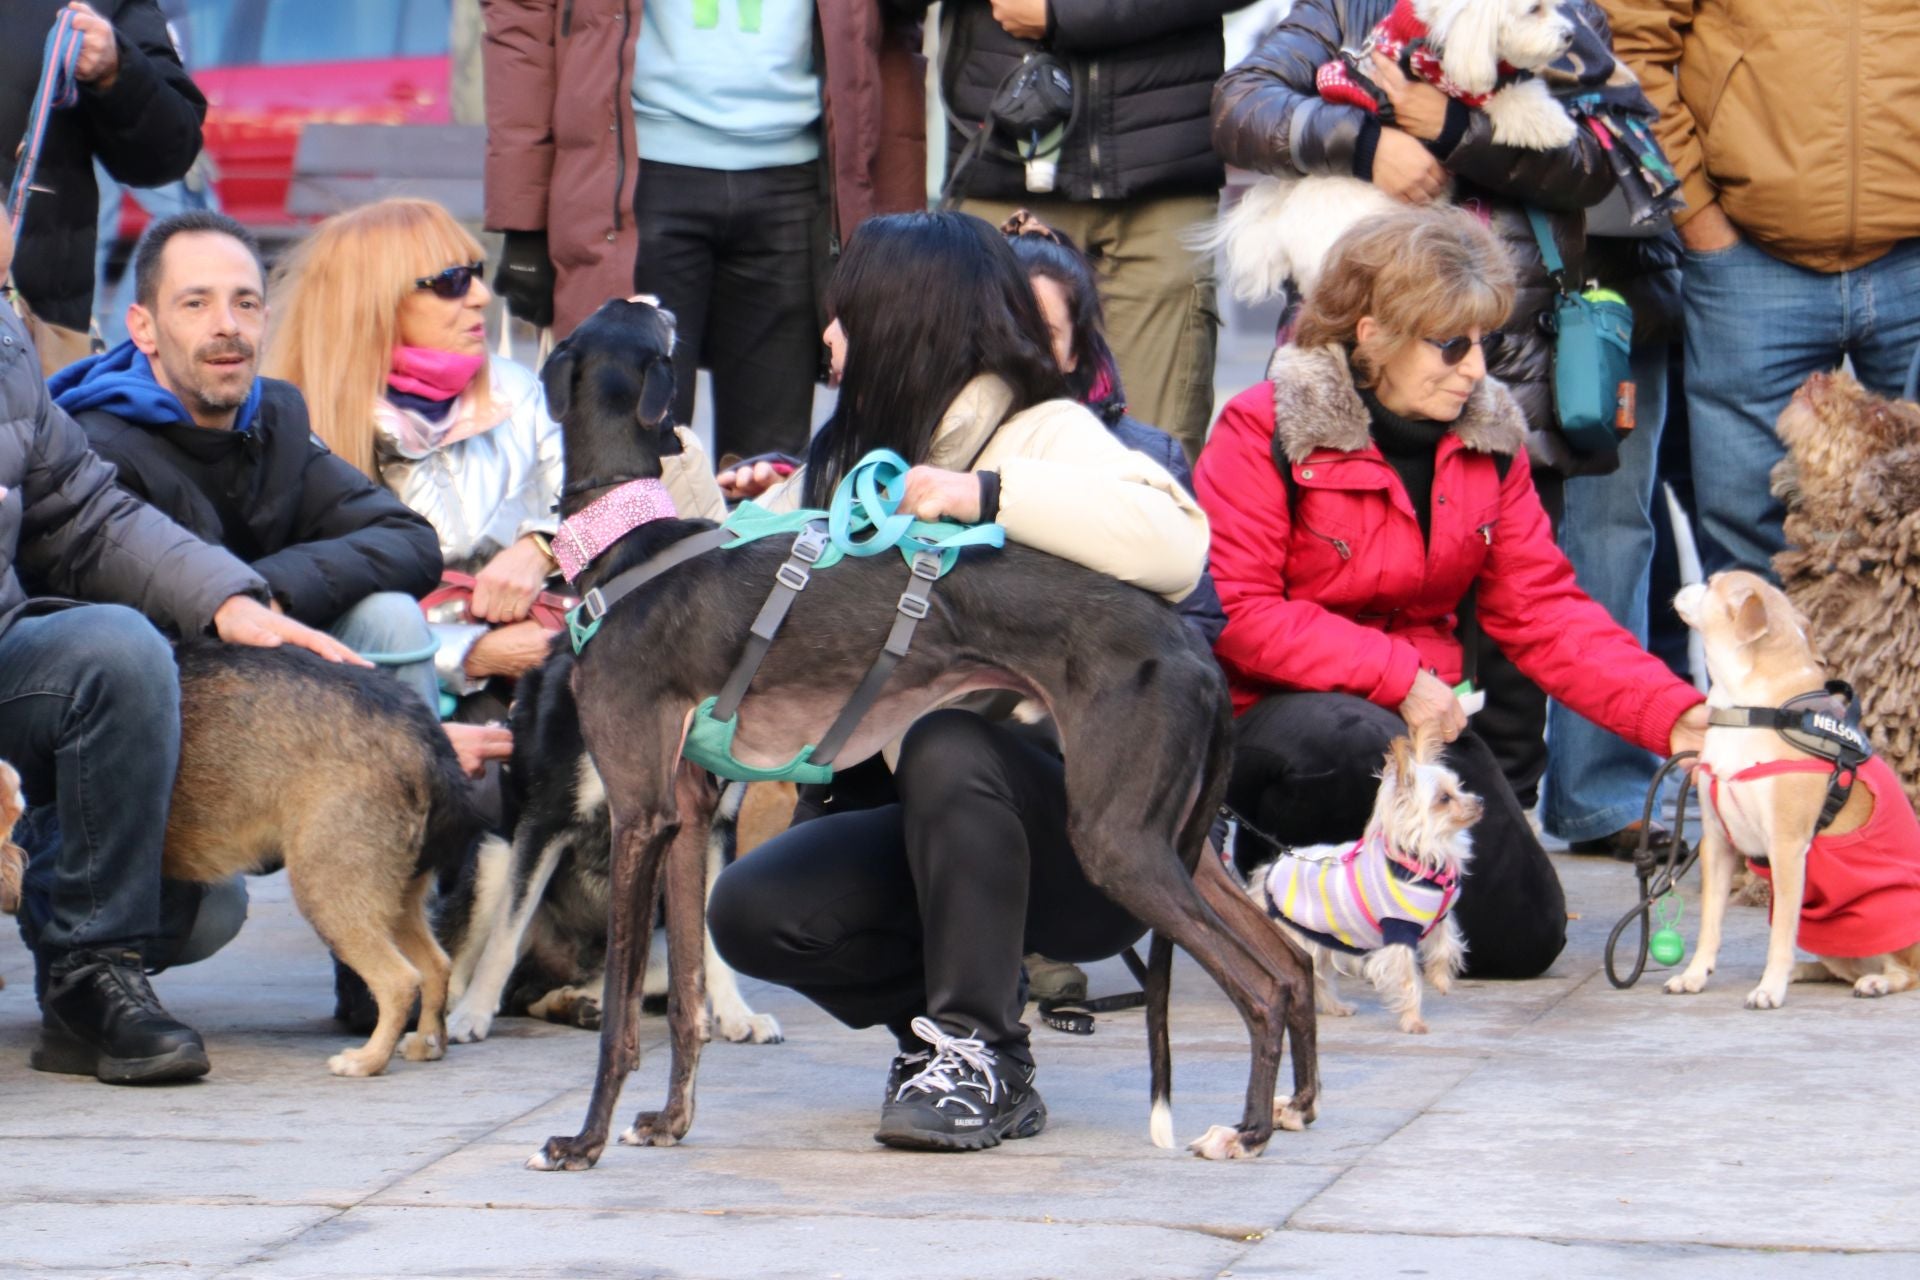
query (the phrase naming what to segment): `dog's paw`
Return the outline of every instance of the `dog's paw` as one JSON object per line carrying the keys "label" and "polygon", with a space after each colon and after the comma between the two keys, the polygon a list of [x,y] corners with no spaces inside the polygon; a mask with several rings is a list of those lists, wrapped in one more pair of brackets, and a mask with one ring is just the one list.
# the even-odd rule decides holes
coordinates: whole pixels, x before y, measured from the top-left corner
{"label": "dog's paw", "polygon": [[1667,994],[1697,994],[1706,988],[1708,975],[1704,973],[1695,973],[1688,971],[1668,979],[1664,985],[1664,989]]}
{"label": "dog's paw", "polygon": [[1273,1113],[1273,1123],[1276,1128],[1289,1132],[1300,1132],[1317,1119],[1317,1098],[1310,1101],[1305,1108],[1296,1107],[1293,1096],[1275,1098]]}
{"label": "dog's paw", "polygon": [[571,1025],[583,1030],[598,1031],[602,1023],[602,1010],[598,1001],[584,996],[573,1005],[570,1019]]}
{"label": "dog's paw", "polygon": [[720,1038],[731,1043],[774,1044],[783,1042],[784,1034],[777,1019],[772,1014],[757,1014],[749,1012],[744,1014],[715,1014],[714,1025]]}
{"label": "dog's paw", "polygon": [[354,1078],[363,1078],[382,1074],[388,1063],[389,1057],[365,1048],[343,1051],[330,1057],[327,1062],[332,1075]]}
{"label": "dog's paw", "polygon": [[665,1123],[661,1112],[644,1112],[637,1116],[633,1125],[619,1135],[618,1141],[623,1145],[649,1147],[670,1147],[676,1145],[678,1140]]}
{"label": "dog's paw", "polygon": [[1344,1018],[1354,1016],[1357,1007],[1336,999],[1328,998],[1317,1001],[1316,1012],[1324,1016]]}
{"label": "dog's paw", "polygon": [[447,1019],[447,1036],[450,1043],[475,1043],[486,1039],[490,1031],[493,1015],[467,1006],[463,1003],[452,1010]]}
{"label": "dog's paw", "polygon": [[1776,1009],[1784,1006],[1786,999],[1785,982],[1775,985],[1764,982],[1750,991],[1745,1000],[1745,1008],[1757,1010]]}
{"label": "dog's paw", "polygon": [[1893,989],[1891,981],[1885,973],[1863,975],[1853,985],[1853,994],[1859,998],[1877,998],[1890,994]]}
{"label": "dog's paw", "polygon": [[581,1171],[592,1168],[597,1162],[600,1152],[598,1147],[583,1143],[580,1139],[555,1136],[551,1138],[524,1163],[527,1169],[538,1171]]}
{"label": "dog's paw", "polygon": [[1429,1026],[1420,1016],[1413,1014],[1402,1015],[1399,1026],[1402,1032],[1414,1035],[1425,1035],[1429,1033]]}
{"label": "dog's paw", "polygon": [[1189,1151],[1203,1159],[1214,1160],[1248,1159],[1258,1157],[1264,1149],[1264,1143],[1254,1146],[1240,1130],[1227,1126],[1217,1125],[1212,1127],[1198,1139],[1188,1144]]}
{"label": "dog's paw", "polygon": [[445,1055],[445,1038],[438,1034],[411,1032],[402,1039],[400,1047],[402,1054],[407,1060],[417,1062],[441,1060]]}

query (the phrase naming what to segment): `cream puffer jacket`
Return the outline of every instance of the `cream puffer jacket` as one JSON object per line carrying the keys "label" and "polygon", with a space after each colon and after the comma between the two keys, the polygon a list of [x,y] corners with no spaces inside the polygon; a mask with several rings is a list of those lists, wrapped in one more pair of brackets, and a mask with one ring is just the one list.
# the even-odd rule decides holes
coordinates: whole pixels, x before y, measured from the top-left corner
{"label": "cream puffer jacket", "polygon": [[[1012,541],[1047,552],[1177,602],[1193,590],[1206,566],[1208,520],[1196,501],[1159,464],[1123,444],[1084,406],[1068,400],[1047,401],[1006,418],[1012,390],[996,376],[982,375],[964,387],[938,425],[926,464],[951,470],[997,471],[1000,477],[999,521]],[[801,469],[757,500],[771,510],[790,510],[800,506],[805,474]]]}
{"label": "cream puffer jacket", "polygon": [[[380,401],[376,409],[376,458],[382,481],[400,499],[434,525],[448,570],[476,572],[511,543],[530,533],[552,534],[558,527],[557,503],[564,479],[561,427],[547,411],[544,391],[536,375],[520,364],[496,357],[489,360],[489,398],[462,396],[443,424],[428,424],[420,415]],[[663,460],[663,479],[680,512],[690,518],[725,519],[725,502],[712,478],[711,465],[693,434],[680,428],[683,454]],[[462,696],[481,686],[463,672],[467,652],[488,627],[484,624],[434,623],[439,650],[436,663],[442,687]],[[423,450],[409,449],[404,441],[452,437],[452,443]],[[491,422],[475,426],[474,419],[483,416]]]}

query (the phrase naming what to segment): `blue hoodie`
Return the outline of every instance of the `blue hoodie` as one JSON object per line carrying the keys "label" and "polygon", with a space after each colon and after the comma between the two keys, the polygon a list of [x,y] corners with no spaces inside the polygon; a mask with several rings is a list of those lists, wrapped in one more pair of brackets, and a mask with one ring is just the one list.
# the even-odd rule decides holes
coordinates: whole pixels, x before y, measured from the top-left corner
{"label": "blue hoodie", "polygon": [[[133,424],[154,427],[193,423],[193,418],[176,395],[158,383],[147,356],[127,340],[99,355],[83,360],[55,374],[48,382],[48,389],[55,402],[70,415],[99,408]],[[261,380],[257,376],[237,414],[232,430],[240,434],[249,430],[261,400]]]}

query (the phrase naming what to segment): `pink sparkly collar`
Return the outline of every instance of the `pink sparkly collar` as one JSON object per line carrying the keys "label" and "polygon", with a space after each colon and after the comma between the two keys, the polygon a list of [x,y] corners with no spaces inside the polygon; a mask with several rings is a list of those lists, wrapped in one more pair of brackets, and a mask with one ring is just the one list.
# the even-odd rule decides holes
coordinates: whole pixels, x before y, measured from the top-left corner
{"label": "pink sparkly collar", "polygon": [[566,581],[570,583],[602,552],[640,525],[659,520],[677,518],[677,508],[661,480],[652,477],[628,482],[602,496],[562,523],[552,539],[552,550]]}

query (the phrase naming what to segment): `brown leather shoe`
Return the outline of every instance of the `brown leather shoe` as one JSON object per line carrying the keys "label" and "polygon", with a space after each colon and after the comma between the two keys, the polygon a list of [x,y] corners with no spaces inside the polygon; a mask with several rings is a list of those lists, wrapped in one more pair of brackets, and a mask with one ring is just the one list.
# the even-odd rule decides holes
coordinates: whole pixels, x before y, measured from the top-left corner
{"label": "brown leather shoe", "polygon": [[[1642,822],[1636,821],[1608,835],[1586,840],[1569,842],[1568,848],[1571,853],[1610,856],[1617,860],[1629,862],[1634,860],[1640,842],[1643,826]],[[1654,823],[1649,846],[1653,851],[1663,851],[1672,841],[1672,833],[1661,824]]]}

